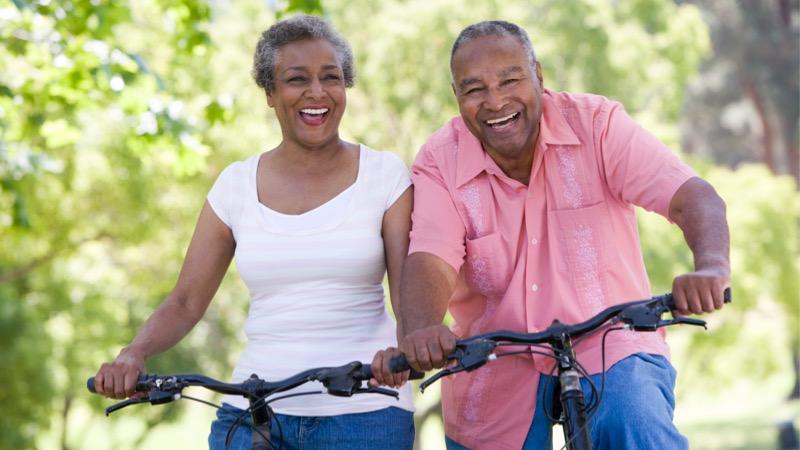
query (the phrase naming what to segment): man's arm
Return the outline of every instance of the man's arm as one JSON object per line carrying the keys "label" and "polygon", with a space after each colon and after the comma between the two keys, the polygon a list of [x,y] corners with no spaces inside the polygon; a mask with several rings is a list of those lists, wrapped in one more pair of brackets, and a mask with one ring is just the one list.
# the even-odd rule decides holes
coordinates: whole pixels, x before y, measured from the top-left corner
{"label": "man's arm", "polygon": [[710,312],[723,306],[723,292],[730,284],[729,237],[725,204],[710,184],[701,178],[695,177],[685,182],[675,193],[670,203],[669,216],[683,231],[685,239],[693,254],[694,260],[694,271],[676,277],[673,282],[672,292],[679,312],[684,314]]}
{"label": "man's arm", "polygon": [[399,319],[402,329],[398,328],[398,338],[400,349],[405,355],[410,365],[417,370],[425,371],[441,367],[446,363],[446,356],[455,349],[456,336],[442,323],[451,296],[455,288],[457,277],[456,271],[444,260],[430,253],[418,252],[408,256],[405,262],[400,289]]}

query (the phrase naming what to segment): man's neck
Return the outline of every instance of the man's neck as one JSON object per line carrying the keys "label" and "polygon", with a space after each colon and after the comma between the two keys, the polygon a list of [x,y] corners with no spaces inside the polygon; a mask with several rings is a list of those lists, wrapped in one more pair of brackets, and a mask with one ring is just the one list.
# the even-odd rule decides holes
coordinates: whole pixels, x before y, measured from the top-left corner
{"label": "man's neck", "polygon": [[508,157],[490,149],[484,149],[495,162],[502,171],[509,177],[523,184],[528,185],[530,178],[532,167],[533,158],[535,150],[535,145],[526,146],[528,150],[522,152],[518,155],[514,157]]}

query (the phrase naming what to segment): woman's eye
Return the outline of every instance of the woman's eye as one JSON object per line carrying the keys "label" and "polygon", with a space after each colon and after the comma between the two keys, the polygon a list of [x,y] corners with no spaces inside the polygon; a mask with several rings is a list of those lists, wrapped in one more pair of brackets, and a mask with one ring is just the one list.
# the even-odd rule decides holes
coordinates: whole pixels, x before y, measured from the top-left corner
{"label": "woman's eye", "polygon": [[305,81],[305,78],[300,76],[293,76],[295,77],[290,77],[287,81],[291,83],[294,83],[301,82]]}
{"label": "woman's eye", "polygon": [[508,85],[516,83],[520,79],[506,79],[508,80],[504,80],[502,84],[504,85]]}
{"label": "woman's eye", "polygon": [[477,93],[483,90],[481,89],[483,88],[473,87],[475,88],[470,88],[465,91],[464,93],[465,95],[469,95]]}

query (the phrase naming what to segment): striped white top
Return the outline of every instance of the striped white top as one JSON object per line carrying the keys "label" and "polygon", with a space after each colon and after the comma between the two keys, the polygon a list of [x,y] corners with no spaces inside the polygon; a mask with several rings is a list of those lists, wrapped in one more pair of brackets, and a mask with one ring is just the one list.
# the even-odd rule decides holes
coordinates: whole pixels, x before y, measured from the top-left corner
{"label": "striped white top", "polygon": [[[242,381],[254,373],[265,380],[278,380],[313,367],[341,365],[354,360],[370,363],[377,350],[396,344],[395,325],[386,311],[382,283],[386,268],[381,230],[384,213],[410,185],[408,170],[398,157],[388,152],[378,152],[361,144],[357,179],[350,187],[323,205],[301,215],[284,215],[259,203],[256,186],[256,171],[260,154],[230,165],[220,175],[208,195],[209,204],[220,219],[231,228],[236,243],[235,258],[237,268],[250,293],[251,301],[245,328],[248,343],[234,370],[232,378],[234,382]],[[392,406],[414,411],[407,384],[401,391],[401,401],[377,394],[341,398],[328,395],[300,396],[277,401],[271,404],[276,413],[306,416],[324,416],[372,411]],[[247,401],[240,397],[226,396],[225,401],[241,408],[247,408]],[[309,383],[289,392],[321,390],[321,385]]]}

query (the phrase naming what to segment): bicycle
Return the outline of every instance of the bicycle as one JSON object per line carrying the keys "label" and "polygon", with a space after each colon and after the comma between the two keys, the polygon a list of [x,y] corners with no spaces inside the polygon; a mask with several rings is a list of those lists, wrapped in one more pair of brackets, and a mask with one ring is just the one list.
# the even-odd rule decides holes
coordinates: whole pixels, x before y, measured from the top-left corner
{"label": "bicycle", "polygon": [[[147,393],[147,397],[135,397],[113,404],[105,409],[106,416],[130,405],[148,403],[155,405],[163,404],[184,398],[220,408],[221,406],[182,393],[184,388],[192,386],[202,387],[218,393],[243,396],[248,399],[250,405],[236,420],[228,431],[225,442],[226,450],[236,430],[243,422],[248,413],[252,418],[252,437],[251,450],[268,450],[272,448],[270,440],[272,411],[269,404],[280,399],[304,395],[325,394],[349,398],[353,395],[371,393],[399,397],[396,391],[384,388],[371,386],[363,387],[362,382],[372,378],[371,365],[355,361],[341,366],[313,368],[279,381],[269,382],[261,379],[255,374],[241,383],[226,383],[200,374],[181,374],[167,375],[143,374],[138,377],[135,390],[139,392]],[[311,381],[318,381],[323,384],[324,390],[293,393],[272,398],[268,397],[294,388]],[[87,380],[87,389],[95,394],[95,381],[92,377]],[[421,379],[423,374],[412,370],[410,379]]]}
{"label": "bicycle", "polygon": [[[566,442],[563,448],[570,450],[591,450],[592,446],[587,425],[602,400],[605,381],[605,338],[609,332],[624,329],[645,332],[672,325],[683,324],[706,327],[704,320],[680,316],[667,320],[660,319],[663,314],[675,310],[672,294],[665,294],[644,300],[633,301],[609,307],[586,321],[569,326],[556,320],[545,330],[535,333],[521,333],[509,331],[496,331],[457,340],[456,349],[447,357],[454,363],[422,382],[419,389],[423,392],[429,386],[441,378],[460,372],[470,372],[499,357],[528,353],[552,357],[556,362],[559,394],[555,395],[555,409],[547,415],[552,421],[561,424]],[[573,346],[573,341],[605,329],[602,341],[602,368],[601,387],[599,391],[587,372],[576,359]],[[390,359],[390,369],[396,372],[410,368],[404,354]],[[499,346],[521,346],[542,348],[547,351],[531,349],[494,353]],[[581,375],[590,382],[591,394],[587,405],[580,385]],[[724,291],[724,303],[731,303],[731,293],[729,288]]]}

